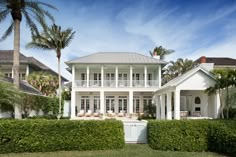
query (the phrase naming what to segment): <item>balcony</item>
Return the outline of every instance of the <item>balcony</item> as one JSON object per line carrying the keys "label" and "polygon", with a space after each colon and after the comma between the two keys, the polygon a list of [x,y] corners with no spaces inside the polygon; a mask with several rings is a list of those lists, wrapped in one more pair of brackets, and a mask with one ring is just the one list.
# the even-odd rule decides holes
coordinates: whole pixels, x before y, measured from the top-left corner
{"label": "balcony", "polygon": [[[130,87],[130,80],[118,80],[117,84],[116,85],[116,80],[103,80],[103,87],[110,87],[119,88],[126,87]],[[102,87],[102,81],[100,80],[89,80],[88,84],[87,81],[88,80],[75,80],[75,87]],[[132,83],[132,87],[134,88],[143,87],[158,87],[158,81],[156,80],[147,80],[146,86],[145,85],[145,81],[143,80],[133,80]]]}

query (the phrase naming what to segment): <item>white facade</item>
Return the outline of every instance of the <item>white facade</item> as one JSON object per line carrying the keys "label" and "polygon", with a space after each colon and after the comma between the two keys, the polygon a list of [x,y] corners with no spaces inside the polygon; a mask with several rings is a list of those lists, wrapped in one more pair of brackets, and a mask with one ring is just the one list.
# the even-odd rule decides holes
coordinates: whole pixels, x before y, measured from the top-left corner
{"label": "white facade", "polygon": [[[152,103],[152,93],[160,88],[161,82],[161,64],[164,64],[165,62],[149,57],[133,53],[131,53],[131,57],[129,52],[127,57],[130,57],[132,64],[126,63],[114,64],[103,61],[96,60],[96,63],[90,63],[91,58],[93,58],[93,55],[89,56],[87,64],[85,60],[82,64],[80,58],[76,61],[66,63],[71,67],[72,77],[72,85],[71,114],[71,118],[75,118],[81,114],[83,115],[87,115],[95,113],[99,113],[105,115],[111,114],[115,116],[128,116],[133,115],[144,112],[144,105]],[[138,58],[142,60],[134,64],[134,60]],[[121,53],[122,57],[124,57],[125,53]],[[100,55],[104,55],[104,53],[97,53]],[[122,59],[117,58],[117,62]],[[99,58],[100,56],[95,57]]]}
{"label": "white facade", "polygon": [[220,105],[219,95],[217,94],[209,96],[205,91],[208,87],[213,86],[215,82],[214,77],[213,78],[209,72],[200,66],[194,69],[193,69],[186,73],[181,76],[174,79],[155,92],[155,96],[157,109],[157,119],[166,119],[168,120],[173,119],[190,118],[188,119],[209,118],[218,118]]}

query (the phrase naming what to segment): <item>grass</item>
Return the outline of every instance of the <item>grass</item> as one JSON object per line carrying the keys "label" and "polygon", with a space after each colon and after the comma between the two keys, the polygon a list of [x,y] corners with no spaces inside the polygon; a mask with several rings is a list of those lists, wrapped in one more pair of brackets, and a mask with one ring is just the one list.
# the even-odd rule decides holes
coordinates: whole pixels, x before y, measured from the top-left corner
{"label": "grass", "polygon": [[148,145],[134,144],[127,144],[124,149],[118,150],[110,150],[90,151],[65,151],[55,152],[35,153],[21,153],[1,154],[0,156],[3,157],[223,157],[223,155],[215,154],[217,153],[205,152],[180,152],[160,151],[151,149]]}

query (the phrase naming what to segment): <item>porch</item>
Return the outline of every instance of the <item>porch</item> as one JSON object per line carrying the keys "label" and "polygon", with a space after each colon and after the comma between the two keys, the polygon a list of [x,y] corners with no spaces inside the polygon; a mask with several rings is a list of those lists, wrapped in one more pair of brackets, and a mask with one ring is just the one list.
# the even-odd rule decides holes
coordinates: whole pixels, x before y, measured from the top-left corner
{"label": "porch", "polygon": [[138,116],[144,114],[144,106],[148,104],[152,103],[152,93],[150,92],[136,92],[132,91],[116,92],[109,92],[102,91],[98,92],[71,92],[74,93],[74,103],[73,100],[73,95],[72,93],[71,114],[71,118],[82,119],[86,118],[87,119],[97,119],[112,118],[133,119],[131,118],[137,119]]}

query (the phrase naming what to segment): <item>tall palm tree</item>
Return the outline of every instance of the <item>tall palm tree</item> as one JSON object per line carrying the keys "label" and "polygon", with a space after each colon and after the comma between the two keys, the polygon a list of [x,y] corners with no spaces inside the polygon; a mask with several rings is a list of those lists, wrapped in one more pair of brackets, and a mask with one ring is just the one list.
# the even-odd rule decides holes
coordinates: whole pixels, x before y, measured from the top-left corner
{"label": "tall palm tree", "polygon": [[161,46],[157,47],[155,47],[153,51],[149,51],[150,55],[153,56],[154,56],[156,52],[156,55],[159,55],[161,60],[162,60],[166,57],[165,56],[175,52],[174,50],[170,49],[166,49]]}
{"label": "tall palm tree", "polygon": [[[19,62],[20,42],[20,24],[24,16],[26,23],[26,25],[30,28],[31,32],[35,32],[37,35],[39,32],[37,26],[35,22],[45,23],[45,16],[49,18],[50,20],[54,21],[54,19],[52,15],[46,10],[42,7],[52,8],[53,9],[57,9],[51,5],[41,2],[37,1],[25,0],[1,0],[0,3],[0,22],[2,22],[10,15],[12,18],[10,25],[6,30],[2,37],[1,36],[0,41],[5,40],[14,30],[14,46],[13,65],[13,69],[14,83],[18,89],[19,87],[19,68],[20,60]],[[16,118],[21,118],[21,114],[19,113],[14,113],[16,114]],[[15,104],[16,110],[20,110],[19,109],[18,105],[16,105]]]}
{"label": "tall palm tree", "polygon": [[72,40],[74,36],[75,32],[71,29],[70,28],[63,30],[62,31],[61,27],[55,24],[54,24],[50,27],[45,26],[47,25],[43,25],[44,30],[39,35],[35,34],[33,35],[32,40],[31,42],[27,44],[27,47],[30,48],[35,48],[45,50],[53,50],[57,53],[56,54],[58,61],[58,71],[59,89],[59,112],[58,116],[60,119],[61,113],[61,77],[60,66],[61,50],[68,46]]}

